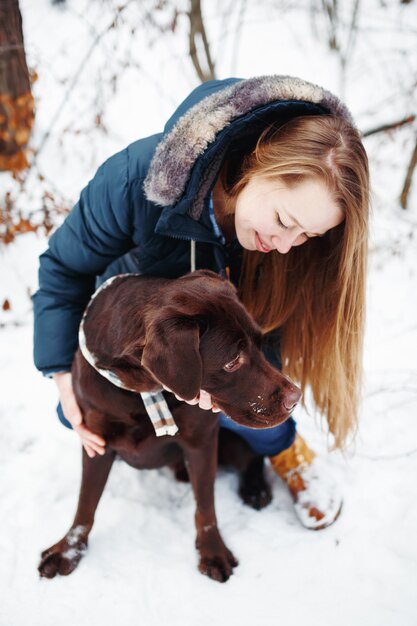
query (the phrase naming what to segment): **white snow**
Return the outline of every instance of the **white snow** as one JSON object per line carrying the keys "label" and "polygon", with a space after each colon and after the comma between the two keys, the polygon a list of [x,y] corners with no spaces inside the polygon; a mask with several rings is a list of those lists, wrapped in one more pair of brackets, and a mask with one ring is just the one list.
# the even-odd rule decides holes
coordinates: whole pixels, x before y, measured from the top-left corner
{"label": "white snow", "polygon": [[[0,626],[137,625],[145,626],[211,624],[249,626],[263,621],[291,626],[353,626],[415,626],[417,620],[417,312],[416,179],[409,210],[405,212],[396,204],[410,151],[412,133],[402,130],[383,139],[377,136],[365,142],[372,162],[374,191],[365,364],[366,375],[359,436],[349,455],[332,453],[329,458],[332,475],[344,491],[344,507],[338,522],[324,531],[307,531],[298,523],[288,491],[268,467],[274,501],[260,513],[243,505],[237,494],[238,479],[234,471],[220,470],[216,484],[216,511],[222,537],[240,562],[230,580],[223,586],[201,575],[197,569],[194,522],[194,503],[190,485],[175,482],[169,469],[139,472],[120,462],[115,463],[98,509],[87,552],[72,575],[51,580],[40,579],[37,570],[41,551],[58,541],[69,529],[76,508],[81,468],[78,437],[60,425],[55,414],[57,393],[52,382],[43,378],[32,365],[32,324],[29,295],[36,289],[37,257],[47,244],[42,235],[26,235],[0,251],[0,304],[7,296],[13,309],[1,312],[0,345]],[[37,145],[64,99],[64,106],[40,157],[41,170],[63,195],[74,199],[104,158],[139,137],[159,131],[174,108],[197,82],[186,56],[185,21],[176,36],[168,35],[164,46],[161,37],[151,48],[137,30],[135,46],[127,34],[136,21],[139,3],[128,3],[125,25],[110,32],[86,59],[91,40],[111,23],[115,2],[69,1],[67,11],[54,7],[46,0],[21,0],[28,57],[40,75],[35,87],[38,111],[33,145]],[[308,10],[274,16],[267,9],[257,13],[257,3],[250,3],[235,59],[230,36],[239,15],[225,33],[220,19],[209,16],[220,75],[295,74],[341,93],[337,62],[319,38],[312,38]],[[386,9],[372,0],[363,10],[368,24],[375,26],[357,47],[344,86],[346,99],[361,129],[398,118],[415,109],[415,95],[401,96],[400,88],[414,68],[412,29],[406,30],[403,38],[394,37],[394,14],[405,24],[417,24],[417,5]],[[303,411],[296,412],[299,429],[314,449],[324,454],[327,442],[317,423]],[[30,209],[37,207],[36,192],[41,183],[33,178],[19,201]],[[97,107],[105,110],[103,122],[110,132],[104,137],[97,128],[86,134]],[[141,65],[144,73],[134,69],[121,71],[125,58]],[[409,37],[410,55],[392,60]],[[7,175],[0,176],[0,184],[13,192],[17,187]],[[68,84],[79,67],[79,82],[67,93]],[[115,95],[110,87],[113,74],[119,76]],[[377,52],[384,30],[392,34]],[[213,14],[221,4],[209,3]]]}

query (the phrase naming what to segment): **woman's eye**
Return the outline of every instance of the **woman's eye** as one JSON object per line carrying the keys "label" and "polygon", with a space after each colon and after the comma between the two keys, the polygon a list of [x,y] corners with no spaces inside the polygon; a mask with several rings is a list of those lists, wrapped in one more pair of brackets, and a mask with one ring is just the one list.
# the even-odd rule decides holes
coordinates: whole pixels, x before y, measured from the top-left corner
{"label": "woman's eye", "polygon": [[224,369],[227,371],[233,371],[240,363],[240,359],[241,353],[239,353],[236,358],[232,360],[232,361],[225,365],[223,369]]}
{"label": "woman's eye", "polygon": [[279,215],[277,212],[276,220],[279,227],[285,230],[287,230],[289,227],[284,224],[281,220]]}

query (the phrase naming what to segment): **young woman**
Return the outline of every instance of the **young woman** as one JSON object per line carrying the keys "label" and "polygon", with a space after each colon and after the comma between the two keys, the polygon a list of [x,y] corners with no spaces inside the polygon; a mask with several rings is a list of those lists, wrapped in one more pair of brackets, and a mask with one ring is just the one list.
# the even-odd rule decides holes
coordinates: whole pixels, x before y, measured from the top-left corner
{"label": "young woman", "polygon": [[[135,142],[106,161],[81,194],[80,199],[61,226],[50,239],[48,250],[40,256],[39,289],[34,298],[35,320],[35,364],[45,375],[53,376],[59,388],[61,421],[78,432],[89,456],[104,452],[105,441],[86,429],[73,393],[70,370],[77,343],[78,326],[84,309],[97,284],[116,274],[134,272],[163,277],[178,277],[195,268],[211,269],[229,277],[238,287],[240,297],[264,331],[264,354],[305,389],[309,385],[316,408],[325,416],[336,447],[341,447],[356,428],[361,375],[368,223],[369,179],[367,156],[348,110],[334,95],[311,83],[287,76],[268,76],[244,80],[235,78],[205,83],[193,91],[167,122],[164,132]],[[221,413],[220,426],[237,432],[256,453],[269,456],[273,467],[289,486],[301,521],[307,528],[321,528],[335,521],[341,507],[341,498],[330,491],[324,498],[316,494],[318,459],[298,434],[293,418],[276,428],[260,431],[239,427]],[[196,401],[203,409],[216,409],[203,389]]]}

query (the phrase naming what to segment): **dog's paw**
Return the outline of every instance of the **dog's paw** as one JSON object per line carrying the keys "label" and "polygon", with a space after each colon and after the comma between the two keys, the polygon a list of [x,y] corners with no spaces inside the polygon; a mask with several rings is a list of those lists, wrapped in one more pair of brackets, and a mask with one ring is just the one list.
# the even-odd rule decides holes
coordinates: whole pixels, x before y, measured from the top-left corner
{"label": "dog's paw", "polygon": [[68,575],[74,571],[86,550],[87,545],[82,543],[76,546],[70,546],[63,540],[41,553],[41,560],[38,569],[40,576],[47,578],[53,578],[58,574],[63,576]]}
{"label": "dog's paw", "polygon": [[239,488],[239,494],[244,503],[256,510],[260,510],[266,507],[272,500],[272,493],[270,487],[263,477],[259,476],[255,478],[251,477],[250,479],[242,477],[242,479]]}
{"label": "dog's paw", "polygon": [[41,559],[38,570],[41,577],[52,578],[58,575],[68,575],[74,571],[85,552],[87,548],[87,537],[78,530],[85,527],[78,527],[70,530],[64,538],[60,541],[41,553]]}
{"label": "dog's paw", "polygon": [[199,565],[199,571],[216,581],[221,582],[226,582],[233,573],[233,568],[237,566],[238,562],[230,550],[225,547],[225,554],[209,557],[201,557]]}
{"label": "dog's paw", "polygon": [[217,526],[214,525],[209,527],[203,527],[200,532],[196,542],[197,548],[200,554],[199,571],[205,575],[219,582],[224,582],[228,580],[233,572],[233,568],[237,566],[238,562],[234,555],[225,545],[218,530]]}

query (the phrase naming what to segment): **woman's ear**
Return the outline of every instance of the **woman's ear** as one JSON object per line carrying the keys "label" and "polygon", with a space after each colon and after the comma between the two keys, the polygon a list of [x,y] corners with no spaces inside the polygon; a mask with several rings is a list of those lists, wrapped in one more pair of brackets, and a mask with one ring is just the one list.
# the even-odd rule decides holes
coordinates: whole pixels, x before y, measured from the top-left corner
{"label": "woman's ear", "polygon": [[199,350],[199,327],[197,321],[190,317],[175,317],[177,318],[158,319],[152,322],[147,329],[141,364],[163,385],[172,390],[175,394],[188,401],[193,399],[199,394],[202,381],[202,362]]}

